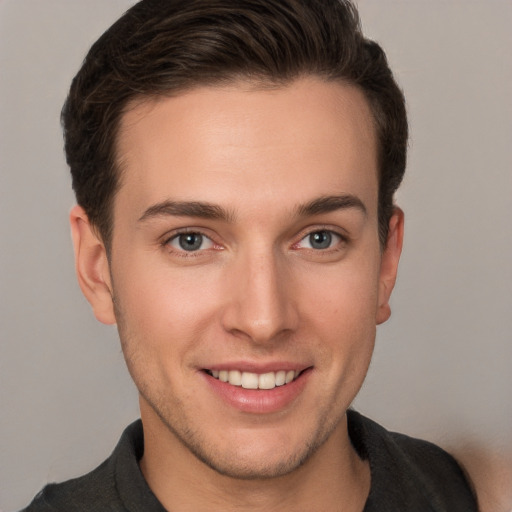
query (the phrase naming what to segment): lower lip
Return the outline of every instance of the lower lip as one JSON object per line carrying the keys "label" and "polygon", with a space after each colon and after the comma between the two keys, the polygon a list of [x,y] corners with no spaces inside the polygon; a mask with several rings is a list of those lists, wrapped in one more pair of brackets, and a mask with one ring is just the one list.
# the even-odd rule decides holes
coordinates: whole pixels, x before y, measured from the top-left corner
{"label": "lower lip", "polygon": [[277,412],[282,410],[289,406],[302,392],[309,377],[312,369],[307,369],[300,374],[295,380],[282,386],[277,386],[270,390],[252,390],[228,384],[217,379],[202,371],[202,373],[208,384],[215,394],[219,396],[222,400],[232,407],[242,412],[257,414],[268,414]]}

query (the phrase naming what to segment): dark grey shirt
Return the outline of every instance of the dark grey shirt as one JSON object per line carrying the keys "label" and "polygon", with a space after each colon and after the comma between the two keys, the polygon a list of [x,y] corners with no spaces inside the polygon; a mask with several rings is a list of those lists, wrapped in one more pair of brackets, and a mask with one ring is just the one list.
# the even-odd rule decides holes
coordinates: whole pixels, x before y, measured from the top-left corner
{"label": "dark grey shirt", "polygon": [[[477,512],[476,502],[460,467],[451,456],[435,445],[399,434],[389,432],[374,422],[354,411],[348,411],[348,420],[350,439],[361,457],[369,460],[371,471],[371,489],[363,512]],[[112,455],[97,468],[85,476],[62,483],[46,485],[24,512],[77,511],[102,512],[166,512],[148,486],[140,470],[138,463],[143,453],[143,439],[142,422],[138,420],[126,429]]]}

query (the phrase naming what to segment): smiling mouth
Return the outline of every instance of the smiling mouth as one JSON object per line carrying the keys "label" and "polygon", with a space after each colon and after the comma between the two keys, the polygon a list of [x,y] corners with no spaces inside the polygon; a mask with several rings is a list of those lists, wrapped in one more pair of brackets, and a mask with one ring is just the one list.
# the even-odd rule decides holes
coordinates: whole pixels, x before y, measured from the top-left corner
{"label": "smiling mouth", "polygon": [[204,370],[208,375],[222,382],[235,386],[241,387],[245,389],[259,390],[270,390],[276,387],[284,386],[292,382],[303,373],[302,371],[294,370],[282,370],[274,372],[269,372],[261,374],[236,370]]}

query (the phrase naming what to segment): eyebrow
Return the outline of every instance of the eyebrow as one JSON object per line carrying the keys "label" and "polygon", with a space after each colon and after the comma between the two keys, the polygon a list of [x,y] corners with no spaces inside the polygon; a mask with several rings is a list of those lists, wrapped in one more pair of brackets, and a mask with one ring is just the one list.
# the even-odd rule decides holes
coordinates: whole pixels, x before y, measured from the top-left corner
{"label": "eyebrow", "polygon": [[299,216],[312,216],[320,214],[333,212],[333,211],[350,209],[354,208],[360,210],[367,217],[367,210],[363,202],[356,196],[349,194],[341,194],[343,195],[327,196],[323,196],[303,205],[300,205],[297,209]]}
{"label": "eyebrow", "polygon": [[[166,200],[148,207],[139,219],[139,223],[157,217],[172,216],[193,217],[214,220],[220,220],[226,222],[232,222],[235,217],[234,213],[229,211],[218,205],[206,202],[196,201],[180,201]],[[363,202],[356,196],[349,194],[343,194],[334,196],[323,196],[315,199],[305,204],[297,206],[296,211],[299,216],[303,217],[312,216],[335,211],[355,208],[359,210],[366,216],[367,210]]]}
{"label": "eyebrow", "polygon": [[206,219],[220,220],[230,222],[233,218],[233,214],[225,209],[217,205],[209,203],[196,201],[178,201],[166,200],[151,206],[147,209],[139,219],[139,221],[144,221],[152,218],[164,216],[175,216],[194,217]]}

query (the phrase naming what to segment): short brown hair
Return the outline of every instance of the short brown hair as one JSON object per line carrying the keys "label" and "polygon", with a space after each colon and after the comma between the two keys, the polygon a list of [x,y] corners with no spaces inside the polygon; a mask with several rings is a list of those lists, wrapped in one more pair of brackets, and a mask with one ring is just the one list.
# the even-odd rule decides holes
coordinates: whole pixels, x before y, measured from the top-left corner
{"label": "short brown hair", "polygon": [[116,151],[116,141],[120,120],[128,104],[140,97],[175,94],[199,85],[212,85],[244,78],[279,85],[305,75],[313,75],[328,80],[337,80],[357,86],[364,92],[373,113],[379,145],[379,234],[382,245],[386,242],[389,219],[393,210],[393,196],[401,181],[405,170],[408,129],[404,98],[391,73],[384,53],[380,46],[362,35],[357,10],[350,0],[142,0],[130,9],[92,46],[72,84],[62,112],[66,157],[71,170],[73,186],[77,199],[109,249],[113,226],[112,205],[120,180]]}

